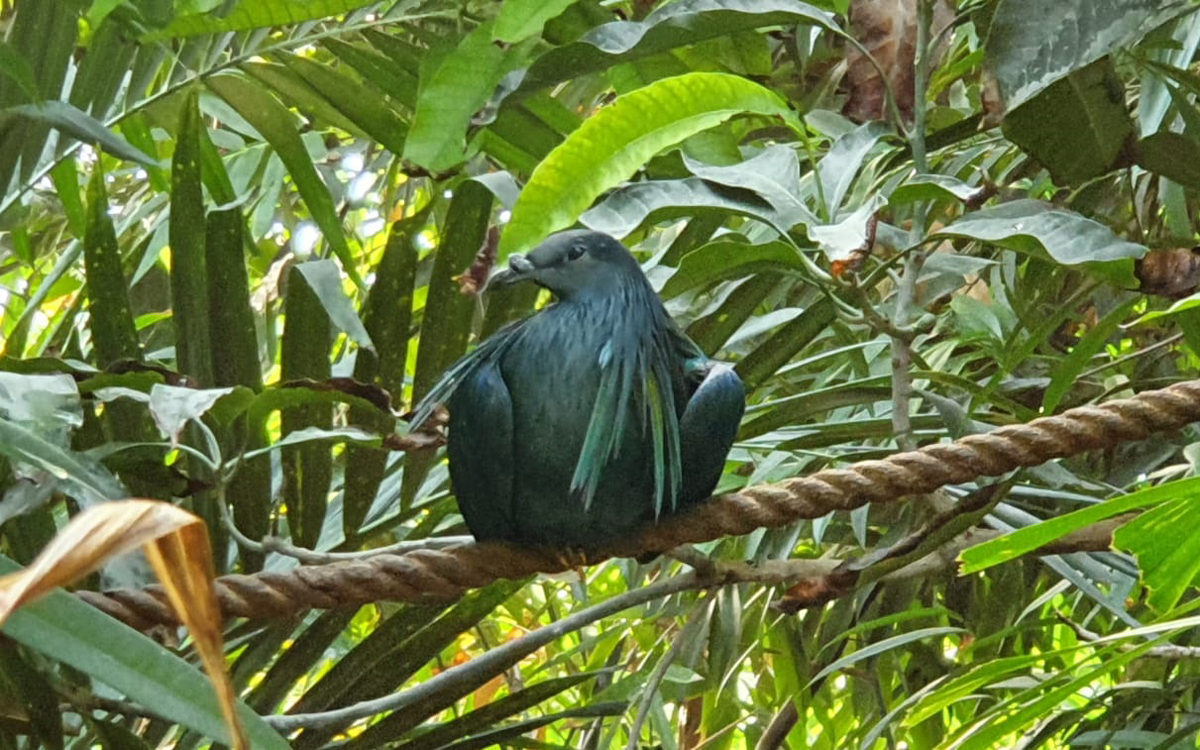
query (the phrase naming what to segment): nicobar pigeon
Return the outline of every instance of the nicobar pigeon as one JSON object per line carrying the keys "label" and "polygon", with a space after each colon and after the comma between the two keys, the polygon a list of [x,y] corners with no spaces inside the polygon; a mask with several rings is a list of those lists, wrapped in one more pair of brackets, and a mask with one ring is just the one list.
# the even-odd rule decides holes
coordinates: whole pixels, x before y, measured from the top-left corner
{"label": "nicobar pigeon", "polygon": [[559,300],[532,316],[500,330],[451,367],[418,407],[413,424],[424,421],[438,402],[449,408],[448,448],[451,479],[465,523],[478,540],[503,540],[532,545],[584,549],[630,533],[647,523],[706,499],[717,483],[746,405],[744,386],[731,367],[708,359],[671,319],[632,254],[614,238],[599,232],[569,231],[553,235],[526,256],[512,255],[508,268],[493,276],[489,284],[510,284],[528,280],[550,290]]}

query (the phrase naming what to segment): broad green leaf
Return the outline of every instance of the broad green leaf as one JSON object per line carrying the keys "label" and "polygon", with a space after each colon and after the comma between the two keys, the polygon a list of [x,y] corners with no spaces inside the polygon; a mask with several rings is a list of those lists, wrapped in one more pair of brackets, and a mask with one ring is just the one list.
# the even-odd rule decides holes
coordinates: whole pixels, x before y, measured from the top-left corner
{"label": "broad green leaf", "polygon": [[780,216],[780,224],[789,229],[795,225],[816,223],[817,219],[799,199],[801,176],[799,162],[794,148],[788,145],[776,144],[739,163],[725,166],[715,166],[701,163],[685,155],[684,164],[692,174],[707,181],[731,187],[752,190],[773,206]]}
{"label": "broad green leaf", "polygon": [[544,24],[549,20],[560,14],[577,0],[504,0],[495,22],[492,38],[508,43],[515,43],[540,33]]}
{"label": "broad green leaf", "polygon": [[1162,130],[1135,143],[1136,160],[1137,164],[1147,170],[1168,178],[1191,190],[1200,190],[1200,147],[1194,138]]}
{"label": "broad green leaf", "polygon": [[824,200],[826,219],[831,221],[836,218],[844,200],[865,158],[878,142],[891,132],[891,128],[878,120],[863,125],[837,139],[826,154],[817,165],[816,176],[819,179]]}
{"label": "broad green leaf", "polygon": [[101,148],[114,156],[150,167],[158,166],[157,160],[135,147],[91,116],[66,102],[49,100],[39,104],[27,104],[0,109],[0,128],[15,126],[21,120],[43,123],[60,131],[78,140]]}
{"label": "broad green leaf", "polygon": [[578,220],[588,228],[621,238],[631,234],[646,222],[694,216],[708,211],[722,216],[733,213],[762,221],[785,235],[790,227],[789,220],[783,216],[770,204],[751,191],[710,183],[697,178],[687,178],[679,180],[652,180],[636,182],[614,190],[600,203],[582,214]]}
{"label": "broad green leaf", "polygon": [[127,493],[110,473],[97,463],[63,449],[27,428],[7,418],[0,418],[0,455],[47,473],[69,494],[76,498],[83,505],[125,497]]}
{"label": "broad green leaf", "polygon": [[[211,683],[203,673],[148,637],[109,617],[65,592],[56,592],[15,612],[2,628],[5,635],[46,656],[91,676],[171,721],[177,722],[219,742],[228,742],[228,733]],[[288,748],[288,744],[255,713],[239,701],[239,713],[253,748]],[[9,572],[18,569],[10,560],[0,558],[0,569]]]}
{"label": "broad green leaf", "polygon": [[84,422],[79,390],[74,379],[68,374],[25,374],[0,371],[0,416],[28,428],[33,429],[45,438],[64,437]]}
{"label": "broad green leaf", "polygon": [[530,67],[520,85],[523,90],[545,87],[558,82],[615,66],[619,63],[643,58],[706,39],[724,37],[737,31],[780,25],[787,26],[798,23],[809,23],[831,29],[838,28],[834,16],[812,5],[794,0],[681,0],[660,6],[642,21],[616,21],[597,27],[573,42],[556,48],[539,57]]}
{"label": "broad green leaf", "polygon": [[465,36],[455,48],[439,56],[428,56],[421,69],[421,81],[412,128],[405,143],[403,157],[432,171],[442,171],[461,163],[466,155],[466,135],[472,116],[485,104],[503,75],[511,55],[492,41],[492,25],[488,23],[479,26]]}
{"label": "broad green leaf", "polygon": [[809,239],[816,243],[829,261],[833,262],[850,260],[856,253],[869,252],[872,239],[872,227],[877,209],[886,201],[881,195],[875,195],[865,203],[835,223],[812,225],[807,228]]}
{"label": "broad green leaf", "polygon": [[987,37],[985,59],[1007,108],[1011,110],[1054,82],[1112,52],[1126,48],[1152,29],[1195,6],[1184,0],[1006,0],[997,5]]}
{"label": "broad green leaf", "polygon": [[1135,128],[1126,107],[1123,88],[1110,60],[1105,59],[1073,72],[1065,78],[1054,83],[1005,116],[1003,126],[1004,135],[1044,165],[1059,185],[1079,185],[1125,164]]}
{"label": "broad green leaf", "polygon": [[207,79],[206,84],[227,102],[269,142],[285,165],[327,243],[341,262],[344,270],[358,287],[363,285],[354,257],[347,242],[329,190],[315,169],[297,129],[295,118],[278,100],[237,73],[223,73]]}
{"label": "broad green leaf", "polygon": [[1137,258],[1146,254],[1146,247],[1119,238],[1104,225],[1073,212],[1038,201],[1023,199],[969,213],[951,224],[935,232],[932,236],[962,237],[992,243],[1023,252],[1040,249],[1056,261],[1067,265]]}
{"label": "broad green leaf", "polygon": [[177,442],[188,422],[199,419],[216,405],[218,400],[233,393],[235,388],[230,387],[222,388],[196,389],[160,384],[155,384],[151,389],[149,396],[149,408],[160,431],[173,442]]}
{"label": "broad green leaf", "polygon": [[921,201],[944,201],[971,202],[983,193],[983,188],[971,185],[955,177],[939,174],[921,174],[911,176],[893,190],[888,197],[889,204],[896,206]]}
{"label": "broad green leaf", "polygon": [[1137,509],[1156,506],[1179,498],[1195,498],[1200,492],[1200,478],[1191,478],[1151,487],[1049,519],[965,550],[960,556],[962,574],[969,574],[1013,559],[1058,539],[1067,534],[1097,522]]}
{"label": "broad green leaf", "polygon": [[1137,556],[1142,581],[1149,590],[1148,603],[1160,612],[1168,612],[1180,601],[1186,591],[1193,586],[1200,571],[1200,537],[1193,532],[1200,520],[1200,506],[1197,502],[1197,493],[1184,490],[1171,501],[1147,511],[1114,532],[1114,546]]}
{"label": "broad green leaf", "polygon": [[761,244],[751,244],[726,235],[684,256],[677,270],[660,290],[660,295],[666,300],[690,290],[716,281],[742,277],[768,271],[800,270],[804,267],[795,249],[786,242],[778,241]]}
{"label": "broad green leaf", "polygon": [[528,249],[551,232],[570,226],[597,196],[628,178],[653,155],[693,135],[741,113],[776,116],[795,126],[795,117],[775,93],[745,79],[723,73],[692,73],[660,80],[616,99],[613,104],[600,110],[582,124],[535,169],[516,204],[501,241],[499,258]]}

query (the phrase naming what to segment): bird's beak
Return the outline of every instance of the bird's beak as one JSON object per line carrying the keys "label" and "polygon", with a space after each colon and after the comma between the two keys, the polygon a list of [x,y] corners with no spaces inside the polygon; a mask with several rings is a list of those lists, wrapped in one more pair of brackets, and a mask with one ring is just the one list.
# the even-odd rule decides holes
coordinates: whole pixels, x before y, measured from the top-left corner
{"label": "bird's beak", "polygon": [[507,286],[527,279],[536,268],[533,263],[523,256],[519,255],[512,255],[509,259],[509,267],[492,275],[488,282],[488,286]]}

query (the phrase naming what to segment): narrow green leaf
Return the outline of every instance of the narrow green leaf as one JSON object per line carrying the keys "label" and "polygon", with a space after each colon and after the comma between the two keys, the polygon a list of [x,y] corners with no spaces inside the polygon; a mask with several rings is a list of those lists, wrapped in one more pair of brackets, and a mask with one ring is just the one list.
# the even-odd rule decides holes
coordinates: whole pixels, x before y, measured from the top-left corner
{"label": "narrow green leaf", "polygon": [[1132,309],[1141,301],[1141,297],[1134,297],[1110,311],[1101,319],[1076,342],[1067,356],[1059,359],[1051,374],[1051,379],[1043,397],[1042,413],[1048,415],[1053,413],[1074,384],[1093,356],[1102,350],[1109,339],[1121,324],[1125,322]]}
{"label": "narrow green leaf", "polygon": [[[440,652],[525,585],[525,581],[502,580],[470,593],[460,601],[434,617],[435,610],[429,607],[408,607],[397,613],[338,662],[291,710],[296,713],[320,710],[352,696],[355,701],[367,700],[387,694],[406,681],[419,669],[437,657]],[[502,669],[489,675],[483,672],[466,688],[447,691],[424,703],[406,707],[396,720],[404,729],[393,725],[393,731],[400,732],[413,727],[494,677]],[[332,729],[321,732],[304,731],[296,741],[296,748],[318,747],[332,735]]]}
{"label": "narrow green leaf", "polygon": [[[89,322],[97,364],[104,367],[118,360],[141,358],[141,348],[128,297],[128,286],[123,272],[121,255],[111,218],[105,184],[105,174],[100,163],[96,162],[88,187],[88,205],[84,235],[84,253],[86,286],[88,298]],[[70,180],[74,181],[74,168],[72,164]]]}
{"label": "narrow green leaf", "polygon": [[294,117],[277,99],[238,73],[223,73],[207,79],[207,85],[232,106],[269,142],[285,165],[326,241],[342,263],[343,269],[357,286],[362,287],[363,283],[357,269],[355,259],[346,240],[329,190],[315,169],[297,129]]}
{"label": "narrow green leaf", "polygon": [[[229,743],[227,730],[210,681],[196,668],[142,634],[107,616],[72,596],[60,591],[19,609],[3,626],[5,635],[50,658],[72,667],[110,686],[158,714],[220,742]],[[288,744],[255,713],[239,701],[239,713],[253,748],[286,750]],[[0,560],[0,570],[11,573],[18,568],[6,558]]]}
{"label": "narrow green leaf", "polygon": [[1200,478],[1191,478],[1167,483],[1138,491],[1069,513],[1064,514],[1012,532],[1001,537],[967,549],[960,556],[962,575],[973,573],[1015,558],[1056,540],[1069,533],[1100,521],[1137,509],[1151,507],[1183,497],[1194,498],[1200,493]]}
{"label": "narrow green leaf", "polygon": [[192,13],[178,16],[165,27],[142,35],[140,41],[146,43],[170,39],[293,25],[348,13],[375,4],[375,0],[306,0],[300,3],[293,0],[238,0],[227,13],[212,11]]}
{"label": "narrow green leaf", "polygon": [[172,317],[175,329],[176,355],[179,369],[203,385],[213,384],[212,347],[209,326],[206,249],[206,220],[201,183],[199,132],[204,127],[200,117],[197,94],[194,90],[185,100],[177,133],[171,173],[171,206],[169,222],[169,239],[171,251],[171,275]]}
{"label": "narrow green leaf", "polygon": [[374,351],[374,345],[352,304],[342,287],[342,277],[336,264],[329,260],[316,260],[297,264],[293,268],[303,275],[309,288],[317,297],[324,309],[326,315],[336,328],[344,333],[361,348]]}
{"label": "narrow green leaf", "polygon": [[739,439],[745,439],[762,435],[779,428],[811,421],[814,416],[847,406],[872,404],[889,400],[891,396],[890,378],[885,376],[847,381],[770,402],[761,414],[745,421],[739,433]]}
{"label": "narrow green leaf", "polygon": [[620,97],[613,104],[598,111],[574,132],[535,169],[517,202],[501,242],[500,257],[527,250],[551,232],[570,226],[597,196],[629,177],[657,152],[743,112],[777,116],[794,125],[796,120],[784,101],[768,89],[744,79],[723,73],[691,73],[658,81]]}
{"label": "narrow green leaf", "polygon": [[[475,180],[466,180],[456,185],[446,216],[427,289],[426,303],[417,351],[412,393],[414,403],[419,402],[446,369],[465,351],[476,302],[475,296],[464,293],[457,278],[469,269],[477,256],[495,237],[488,230],[494,196],[486,186]],[[426,474],[437,458],[431,455],[409,454],[406,458],[401,500],[404,507],[411,504]]]}
{"label": "narrow green leaf", "polygon": [[33,70],[24,56],[8,42],[0,39],[0,70],[11,82],[16,83],[30,103],[41,103],[42,99]]}
{"label": "narrow green leaf", "polygon": [[[382,257],[374,272],[375,278],[364,306],[363,323],[377,347],[375,352],[360,349],[355,360],[354,379],[364,383],[377,383],[390,392],[394,409],[399,407],[402,398],[409,343],[412,332],[412,310],[419,251],[412,241],[428,220],[428,210],[423,210],[392,225]],[[348,538],[357,532],[374,500],[385,472],[388,456],[386,451],[347,445],[343,503],[343,527]],[[351,409],[349,423],[384,434],[394,431],[395,421],[375,410]]]}
{"label": "narrow green leaf", "polygon": [[[281,344],[281,377],[285,380],[308,378],[323,380],[331,375],[330,348],[332,341],[332,326],[325,308],[301,271],[294,265],[288,272],[284,309],[285,321]],[[311,548],[316,546],[323,525],[332,476],[332,459],[329,446],[319,442],[311,442],[285,448],[283,452],[284,496],[287,506],[290,531],[297,544]],[[332,411],[329,405],[311,404],[281,410],[282,435],[310,428],[329,429],[332,425]]]}
{"label": "narrow green leaf", "polygon": [[[418,84],[417,77],[392,59],[334,38],[322,40],[322,45],[357,72],[367,81],[374,85],[397,102],[411,109],[416,107]],[[368,38],[374,40],[379,34],[367,32]]]}
{"label": "narrow green leaf", "polygon": [[[51,178],[67,219],[69,227],[74,235],[80,238],[84,237],[87,221],[87,215],[81,195],[78,168],[73,158],[65,158],[54,166],[50,173]],[[101,166],[97,165],[97,171]]]}
{"label": "narrow green leaf", "polygon": [[766,271],[777,272],[804,268],[795,249],[785,242],[775,241],[762,244],[750,244],[734,235],[726,235],[684,256],[676,272],[663,287],[660,293],[664,299],[669,299],[689,290],[718,281],[744,277]]}
{"label": "narrow green leaf", "polygon": [[[516,716],[531,707],[603,673],[592,671],[558,678],[546,679],[474,710],[457,719],[443,723],[399,746],[405,750],[434,750],[456,739],[472,735],[504,719]],[[389,716],[355,739],[359,745],[368,746],[372,743],[382,743],[398,738]]]}
{"label": "narrow green leaf", "polygon": [[[213,340],[223,343],[213,349],[214,386],[222,387],[243,386],[259,393],[264,386],[255,314],[252,307],[245,255],[245,220],[237,207],[209,212],[206,227],[206,260],[208,276],[209,322]],[[269,533],[271,508],[271,464],[267,457],[243,461],[227,487],[227,496],[237,500],[233,504],[234,521],[239,529],[252,539],[261,539]],[[235,422],[228,443],[250,450],[267,445],[265,416],[246,414]],[[208,168],[215,171],[209,181],[232,189],[219,158]],[[262,566],[262,556],[242,549],[243,565],[250,572]],[[212,144],[203,137],[201,147],[203,159],[206,143],[211,149]]]}
{"label": "narrow green leaf", "polygon": [[739,284],[715,311],[691,323],[687,329],[687,333],[707,355],[713,356],[754,313],[763,303],[769,293],[776,288],[780,280],[780,275],[771,273],[760,273]]}
{"label": "narrow green leaf", "polygon": [[404,121],[381,101],[376,93],[356,80],[335,70],[329,66],[305,57],[281,53],[277,56],[280,61],[300,76],[344,116],[369,136],[395,154],[403,154],[408,127]]}
{"label": "narrow green leaf", "polygon": [[263,677],[253,685],[246,697],[246,701],[254,710],[264,713],[274,712],[290,690],[324,658],[327,650],[355,617],[356,612],[352,607],[327,611],[317,616],[275,661]]}
{"label": "narrow green leaf", "polygon": [[31,739],[37,740],[40,746],[59,750],[63,748],[64,729],[58,696],[42,674],[28,662],[24,653],[19,649],[6,644],[5,648],[0,649],[0,688],[7,703],[25,708],[28,715]]}
{"label": "narrow green leaf", "polygon": [[129,142],[106,127],[94,118],[66,102],[58,101],[47,101],[41,104],[19,105],[0,110],[0,129],[10,126],[19,127],[16,123],[21,120],[39,122],[59,130],[78,140],[101,148],[109,154],[150,167],[159,165],[154,158],[133,146]]}
{"label": "narrow green leaf", "polygon": [[835,307],[827,298],[822,298],[810,306],[799,316],[779,329],[758,347],[738,363],[736,370],[749,389],[752,389],[769,377],[809,343],[823,332],[836,316]]}
{"label": "narrow green leaf", "polygon": [[492,41],[492,25],[488,23],[479,26],[464,37],[455,48],[443,55],[428,55],[421,69],[421,82],[413,125],[404,146],[403,157],[432,171],[442,171],[461,163],[466,155],[466,135],[472,116],[485,104],[503,75],[509,53]]}
{"label": "narrow green leaf", "polygon": [[467,180],[456,186],[448,209],[429,282],[413,385],[413,402],[419,401],[438,379],[443,371],[459,357],[465,349],[470,327],[470,319],[476,303],[475,298],[463,292],[456,278],[467,271],[488,240],[488,228],[494,195],[484,186],[475,180]]}
{"label": "narrow green leaf", "polygon": [[862,661],[898,648],[910,643],[928,638],[938,638],[942,636],[966,633],[965,629],[954,627],[930,627],[907,632],[870,644],[834,661],[822,669],[810,679],[809,685],[833,673]]}

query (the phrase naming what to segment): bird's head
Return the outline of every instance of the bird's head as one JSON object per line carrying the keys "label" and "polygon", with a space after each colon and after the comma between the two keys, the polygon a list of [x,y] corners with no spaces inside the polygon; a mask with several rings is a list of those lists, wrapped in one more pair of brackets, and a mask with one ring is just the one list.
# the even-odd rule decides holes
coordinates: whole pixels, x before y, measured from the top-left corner
{"label": "bird's head", "polygon": [[509,257],[509,267],[493,275],[489,283],[493,285],[506,285],[528,280],[548,289],[561,299],[567,300],[587,292],[605,294],[614,291],[622,284],[643,278],[639,265],[627,249],[613,237],[603,233],[585,230],[573,230],[552,235],[525,256],[515,255]]}

